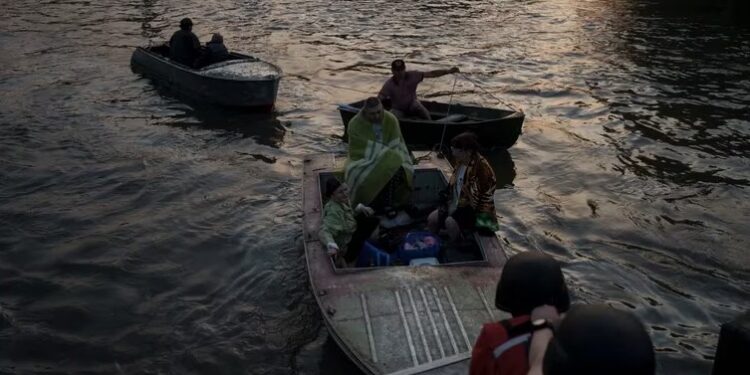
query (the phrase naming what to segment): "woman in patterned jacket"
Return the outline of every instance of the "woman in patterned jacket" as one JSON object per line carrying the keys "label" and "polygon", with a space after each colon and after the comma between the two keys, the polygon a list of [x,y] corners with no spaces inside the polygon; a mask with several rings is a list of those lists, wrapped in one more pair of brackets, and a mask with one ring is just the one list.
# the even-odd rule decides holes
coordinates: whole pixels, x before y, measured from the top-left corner
{"label": "woman in patterned jacket", "polygon": [[445,228],[451,240],[456,242],[460,237],[462,232],[476,229],[494,232],[499,228],[495,217],[494,194],[496,183],[496,178],[493,170],[485,158],[479,154],[479,145],[476,134],[469,132],[465,132],[453,138],[451,142],[451,152],[456,163],[456,167],[450,181],[448,188],[449,202],[431,213],[428,218],[428,227],[434,233],[438,233],[441,228]]}

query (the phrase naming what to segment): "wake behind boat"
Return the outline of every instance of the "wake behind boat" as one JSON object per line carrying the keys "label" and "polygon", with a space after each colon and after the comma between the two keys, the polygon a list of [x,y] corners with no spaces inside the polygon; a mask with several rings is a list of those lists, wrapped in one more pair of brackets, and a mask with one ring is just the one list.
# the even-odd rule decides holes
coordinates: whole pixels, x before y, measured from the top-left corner
{"label": "wake behind boat", "polygon": [[[483,323],[503,319],[508,315],[494,308],[495,287],[507,258],[496,236],[474,236],[471,251],[446,248],[440,264],[427,266],[393,266],[354,268],[337,268],[318,239],[322,217],[323,201],[321,193],[327,181],[340,171],[345,158],[337,158],[330,154],[305,157],[303,182],[304,240],[306,257],[311,287],[330,335],[355,364],[368,374],[467,374],[472,347]],[[447,162],[433,158],[415,165],[414,186],[411,203],[422,210],[434,207],[440,199],[438,193],[448,185],[442,170],[447,168]]]}
{"label": "wake behind boat", "polygon": [[240,107],[270,112],[274,106],[282,73],[279,67],[251,56],[232,52],[229,60],[207,66],[200,69],[194,69],[169,59],[169,47],[164,45],[149,47],[138,47],[133,53],[131,59],[131,67],[134,72],[142,74],[177,93],[207,103],[231,107]]}
{"label": "wake behind boat", "polygon": [[[478,136],[481,146],[486,149],[501,148],[505,149],[509,148],[516,142],[522,131],[522,127],[525,116],[523,112],[509,109],[500,109],[452,104],[428,101],[420,101],[430,113],[433,120],[427,120],[411,117],[399,118],[401,130],[407,145],[429,149],[440,144],[443,133],[443,128],[445,127],[444,143],[461,133],[467,131],[472,131]],[[344,124],[344,139],[346,140],[347,128],[349,122],[363,106],[364,100],[337,106]]]}

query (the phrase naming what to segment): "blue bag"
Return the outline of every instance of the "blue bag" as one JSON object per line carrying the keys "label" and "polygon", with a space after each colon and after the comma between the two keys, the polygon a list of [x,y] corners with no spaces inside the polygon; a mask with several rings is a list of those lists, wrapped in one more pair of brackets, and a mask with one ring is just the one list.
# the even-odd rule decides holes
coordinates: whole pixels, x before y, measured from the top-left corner
{"label": "blue bag", "polygon": [[389,266],[393,263],[393,258],[391,255],[375,246],[368,240],[364,242],[363,248],[358,256],[356,263],[356,267],[372,267]]}
{"label": "blue bag", "polygon": [[409,264],[412,259],[423,258],[437,258],[440,250],[440,238],[429,232],[409,232],[406,236],[397,253],[399,259],[405,264]]}

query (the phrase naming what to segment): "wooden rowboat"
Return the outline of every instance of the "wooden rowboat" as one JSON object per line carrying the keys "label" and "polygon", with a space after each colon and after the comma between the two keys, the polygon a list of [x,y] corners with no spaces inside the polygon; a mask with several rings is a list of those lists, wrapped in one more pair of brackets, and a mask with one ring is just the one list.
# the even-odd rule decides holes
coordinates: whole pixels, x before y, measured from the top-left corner
{"label": "wooden rowboat", "polygon": [[[311,287],[330,335],[353,362],[367,374],[466,374],[472,347],[483,323],[505,319],[508,315],[494,308],[495,288],[507,256],[496,236],[475,236],[476,256],[472,259],[463,259],[459,253],[454,259],[448,253],[443,264],[432,266],[402,266],[351,268],[337,268],[318,240],[322,209],[321,186],[339,170],[344,159],[328,154],[310,156],[304,159],[303,195],[305,251]],[[441,169],[447,167],[443,160],[431,159],[420,163],[415,171],[412,203],[419,207],[432,207],[438,202],[438,193],[448,183]]]}
{"label": "wooden rowboat", "polygon": [[[522,127],[525,116],[523,112],[506,109],[499,109],[453,104],[449,107],[446,103],[427,101],[420,101],[431,113],[432,121],[409,117],[399,119],[401,130],[407,145],[428,149],[440,144],[444,126],[445,132],[444,144],[448,144],[453,137],[465,131],[471,131],[477,134],[483,148],[487,149],[502,148],[508,149],[516,142],[522,131]],[[349,122],[363,106],[364,100],[349,104],[339,105],[338,107],[345,129],[344,139],[347,140],[346,133]]]}
{"label": "wooden rowboat", "polygon": [[169,47],[164,45],[144,48],[139,46],[133,53],[131,59],[132,70],[150,78],[160,85],[179,95],[183,95],[200,102],[230,107],[239,107],[270,112],[274,107],[282,72],[277,66],[260,60],[254,57],[234,52],[230,53],[231,59],[223,62],[212,64],[200,69],[195,69],[168,59]]}

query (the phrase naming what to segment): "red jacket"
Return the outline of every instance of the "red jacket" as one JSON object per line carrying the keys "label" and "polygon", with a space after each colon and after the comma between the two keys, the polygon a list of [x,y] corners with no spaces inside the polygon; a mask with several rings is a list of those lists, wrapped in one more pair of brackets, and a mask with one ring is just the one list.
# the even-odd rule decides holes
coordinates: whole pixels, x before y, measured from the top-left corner
{"label": "red jacket", "polygon": [[498,322],[485,324],[482,329],[473,349],[470,368],[470,375],[526,375],[529,369],[528,360],[528,350],[531,334],[531,325],[529,316],[525,315]]}

